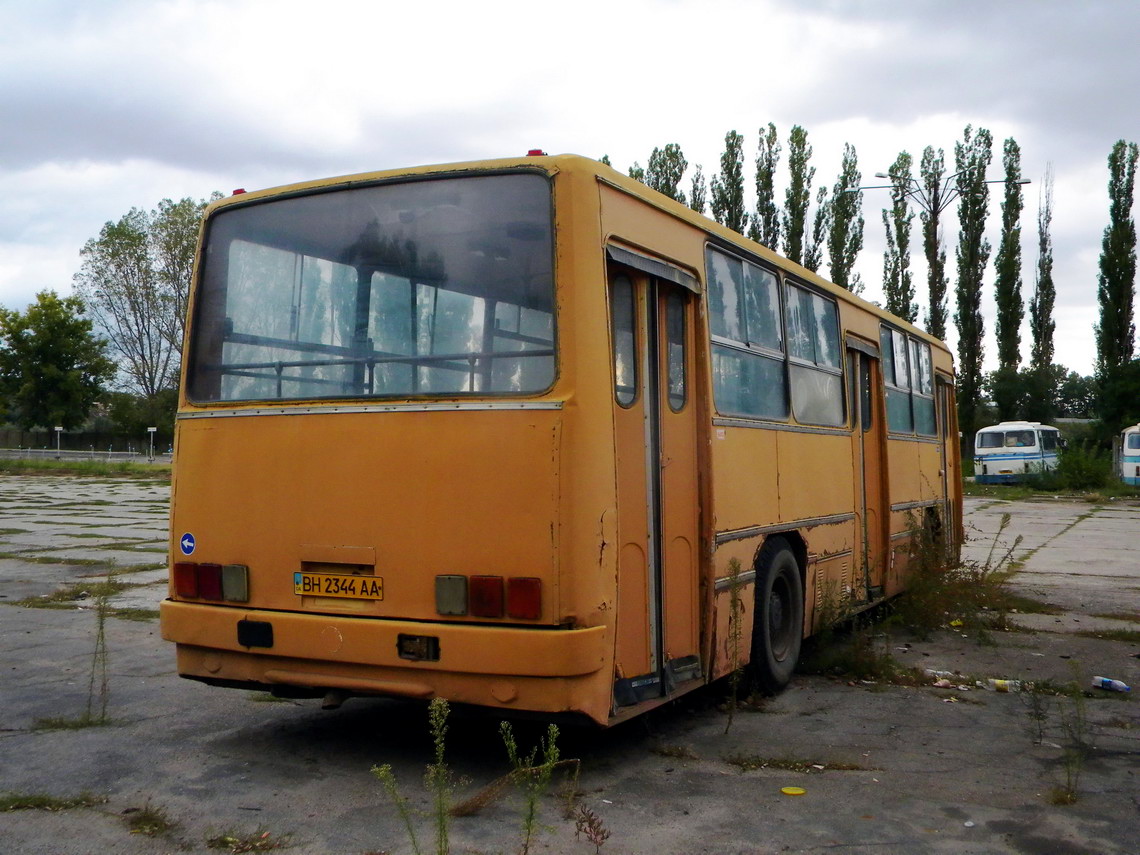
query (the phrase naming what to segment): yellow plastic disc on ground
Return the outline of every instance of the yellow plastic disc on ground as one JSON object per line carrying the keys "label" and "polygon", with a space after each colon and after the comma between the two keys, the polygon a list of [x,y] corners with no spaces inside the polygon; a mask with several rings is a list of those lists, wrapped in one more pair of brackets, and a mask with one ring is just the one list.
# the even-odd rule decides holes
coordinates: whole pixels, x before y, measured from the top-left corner
{"label": "yellow plastic disc on ground", "polygon": [[807,791],[801,787],[791,786],[786,786],[781,789],[781,792],[786,795],[804,795]]}

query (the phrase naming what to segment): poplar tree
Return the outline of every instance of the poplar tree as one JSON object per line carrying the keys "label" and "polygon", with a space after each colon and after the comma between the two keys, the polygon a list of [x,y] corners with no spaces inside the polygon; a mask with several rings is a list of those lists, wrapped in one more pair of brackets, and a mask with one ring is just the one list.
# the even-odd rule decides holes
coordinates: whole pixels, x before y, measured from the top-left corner
{"label": "poplar tree", "polygon": [[827,242],[832,220],[833,205],[828,199],[828,189],[822,185],[817,191],[817,204],[811,236],[806,249],[803,267],[817,273],[822,263],[823,247]]}
{"label": "poplar tree", "polygon": [[628,176],[645,184],[646,177],[644,168],[640,166],[639,162],[635,161],[633,165],[628,170]]}
{"label": "poplar tree", "polygon": [[688,164],[679,145],[671,142],[662,149],[655,148],[651,154],[645,174],[645,183],[653,189],[683,204],[688,204],[684,192],[678,189]]}
{"label": "poplar tree", "polygon": [[946,255],[942,245],[940,215],[944,206],[942,185],[945,172],[944,150],[926,146],[920,164],[920,180],[924,198],[929,202],[929,207],[924,206],[920,216],[922,224],[924,249],[928,271],[928,306],[925,330],[942,341],[946,338],[948,313],[947,300],[948,281],[945,273]]}
{"label": "poplar tree", "polygon": [[861,212],[863,195],[859,187],[862,176],[859,170],[856,150],[851,144],[845,143],[841,169],[831,195],[829,219],[830,225],[827,241],[831,281],[855,293],[860,293],[864,286],[859,276],[852,277],[853,267],[863,246],[864,234],[864,219]]}
{"label": "poplar tree", "polygon": [[986,183],[986,170],[992,158],[992,133],[980,127],[976,133],[969,124],[964,131],[963,140],[955,144],[956,180],[959,197],[960,238],[957,253],[958,278],[956,291],[957,305],[955,320],[959,334],[958,396],[959,422],[968,446],[977,425],[982,376],[984,322],[981,310],[982,280],[992,247],[984,237],[989,195]]}
{"label": "poplar tree", "polygon": [[916,323],[918,311],[910,266],[910,234],[914,214],[909,210],[908,197],[912,180],[911,171],[913,159],[906,151],[900,153],[889,169],[892,206],[890,210],[883,209],[882,218],[886,234],[887,248],[884,253],[883,286],[887,310],[909,322]]}
{"label": "poplar tree", "polygon": [[1114,146],[1108,160],[1110,175],[1108,186],[1110,202],[1110,222],[1104,233],[1099,265],[1098,298],[1100,310],[1100,324],[1096,327],[1097,345],[1097,376],[1102,386],[1116,370],[1133,358],[1135,327],[1133,321],[1134,290],[1136,269],[1136,228],[1131,213],[1138,154],[1137,144],[1119,140]]}
{"label": "poplar tree", "polygon": [[733,129],[725,135],[725,149],[721,156],[721,170],[719,176],[713,176],[711,183],[711,206],[713,215],[717,222],[743,235],[749,221],[744,206],[743,155],[743,137]]}
{"label": "poplar tree", "polygon": [[1031,358],[1031,365],[1035,373],[1047,369],[1052,365],[1054,354],[1054,339],[1055,323],[1053,317],[1055,290],[1052,276],[1053,258],[1051,235],[1051,226],[1053,207],[1053,178],[1051,164],[1046,169],[1040,197],[1038,216],[1038,254],[1034,290],[1029,306],[1030,326],[1033,340]]}
{"label": "poplar tree", "polygon": [[755,163],[757,202],[756,212],[749,230],[749,237],[774,250],[778,248],[780,233],[780,223],[779,210],[775,200],[775,176],[780,156],[781,148],[778,138],[776,126],[770,122],[766,132],[761,128],[758,153]]}
{"label": "poplar tree", "polygon": [[1019,147],[1013,138],[1008,138],[1003,144],[1003,164],[1005,171],[1004,194],[1002,205],[1002,231],[998,250],[995,259],[995,298],[996,308],[995,333],[997,344],[998,368],[990,384],[1000,420],[1010,420],[1018,416],[1025,389],[1018,376],[1021,343],[1020,329],[1024,316],[1024,304],[1021,292],[1021,237],[1020,218],[1023,207]]}
{"label": "poplar tree", "polygon": [[703,167],[698,163],[695,167],[691,183],[689,207],[693,210],[700,214],[704,214],[706,210],[707,188],[703,173]]}
{"label": "poplar tree", "polygon": [[813,152],[807,138],[807,132],[801,126],[797,125],[792,128],[789,139],[789,158],[790,180],[785,197],[785,207],[782,222],[782,228],[784,235],[784,255],[797,264],[803,261],[804,236],[810,199],[811,187],[816,168],[807,167]]}

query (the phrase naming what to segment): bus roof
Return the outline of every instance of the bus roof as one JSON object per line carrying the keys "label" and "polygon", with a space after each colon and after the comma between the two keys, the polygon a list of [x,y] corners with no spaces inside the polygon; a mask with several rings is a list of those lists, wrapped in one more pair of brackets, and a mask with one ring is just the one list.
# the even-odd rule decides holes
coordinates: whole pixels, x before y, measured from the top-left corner
{"label": "bus roof", "polygon": [[243,190],[212,203],[207,210],[207,216],[232,205],[242,205],[271,198],[315,191],[338,189],[381,182],[432,175],[456,175],[516,169],[537,169],[549,175],[560,173],[592,173],[600,180],[645,202],[770,262],[842,300],[855,304],[946,352],[953,363],[953,355],[945,343],[923,330],[782,256],[773,250],[738,233],[600,162],[580,155],[560,154],[509,158],[420,166],[331,177],[247,192]]}

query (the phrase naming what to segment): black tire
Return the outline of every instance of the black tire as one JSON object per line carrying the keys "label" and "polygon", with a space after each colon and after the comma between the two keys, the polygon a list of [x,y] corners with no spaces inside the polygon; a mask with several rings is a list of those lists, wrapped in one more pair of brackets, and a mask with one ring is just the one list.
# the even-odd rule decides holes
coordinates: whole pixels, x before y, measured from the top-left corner
{"label": "black tire", "polygon": [[775,694],[787,686],[797,666],[802,642],[804,605],[803,588],[798,561],[787,542],[782,538],[774,538],[765,543],[757,562],[756,593],[751,655],[752,669],[761,690],[769,694]]}

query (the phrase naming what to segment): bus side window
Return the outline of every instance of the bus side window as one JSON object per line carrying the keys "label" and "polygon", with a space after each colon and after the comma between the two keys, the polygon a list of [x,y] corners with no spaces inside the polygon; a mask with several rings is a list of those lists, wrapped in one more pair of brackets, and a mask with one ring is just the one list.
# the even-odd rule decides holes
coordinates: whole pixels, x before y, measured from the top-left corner
{"label": "bus side window", "polygon": [[619,275],[613,279],[611,287],[611,302],[615,394],[616,402],[623,407],[630,407],[637,398],[637,369],[635,292],[629,276]]}

